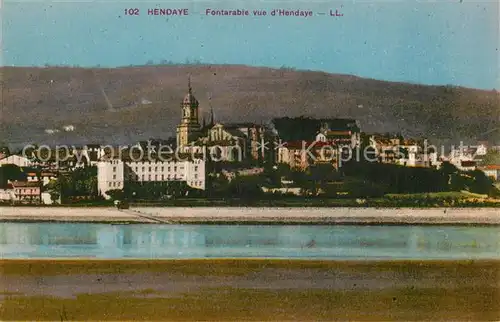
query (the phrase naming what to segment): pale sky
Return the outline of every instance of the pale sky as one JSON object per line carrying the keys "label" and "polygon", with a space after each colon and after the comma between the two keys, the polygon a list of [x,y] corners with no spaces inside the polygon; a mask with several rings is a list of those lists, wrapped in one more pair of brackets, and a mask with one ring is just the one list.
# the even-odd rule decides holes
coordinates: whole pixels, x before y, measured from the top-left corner
{"label": "pale sky", "polygon": [[[144,64],[151,59],[158,64],[162,59],[184,64],[187,60],[215,64],[240,64],[275,67],[286,66],[386,80],[431,84],[448,84],[485,89],[500,88],[499,71],[499,6],[497,1],[447,1],[427,2],[411,0],[399,1],[169,1],[22,1],[4,0],[2,9],[3,45],[2,64],[8,66],[76,65],[83,66],[126,66],[132,64]],[[219,9],[260,9],[268,11],[279,8],[313,10],[313,17],[214,17],[205,15],[206,8]],[[187,8],[190,16],[178,17],[147,16],[147,8]],[[124,16],[125,8],[139,8],[140,16]],[[344,17],[329,17],[329,9],[342,11]]]}

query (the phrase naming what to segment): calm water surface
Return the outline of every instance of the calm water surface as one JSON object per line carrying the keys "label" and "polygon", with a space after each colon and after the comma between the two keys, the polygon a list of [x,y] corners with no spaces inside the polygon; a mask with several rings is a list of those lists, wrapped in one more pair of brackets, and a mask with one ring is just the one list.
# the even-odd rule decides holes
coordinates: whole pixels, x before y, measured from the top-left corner
{"label": "calm water surface", "polygon": [[426,226],[322,226],[232,225],[124,225],[69,223],[0,223],[0,257],[5,258],[50,258],[63,257],[128,258],[145,258],[158,259],[231,257],[334,259],[375,259],[379,258],[408,259],[500,259],[500,231],[498,227]]}

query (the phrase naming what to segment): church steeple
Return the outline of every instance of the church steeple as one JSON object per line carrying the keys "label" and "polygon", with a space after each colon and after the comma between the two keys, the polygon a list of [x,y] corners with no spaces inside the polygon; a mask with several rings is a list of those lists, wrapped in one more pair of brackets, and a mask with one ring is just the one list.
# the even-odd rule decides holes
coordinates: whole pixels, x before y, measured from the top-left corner
{"label": "church steeple", "polygon": [[210,126],[212,126],[216,123],[214,123],[214,118],[213,107],[211,101],[211,97],[212,99],[211,95],[207,98],[209,99],[210,115]]}
{"label": "church steeple", "polygon": [[177,145],[182,146],[187,145],[194,140],[195,140],[198,135],[200,130],[200,126],[198,118],[198,111],[199,103],[192,93],[191,78],[189,74],[188,81],[188,92],[185,96],[181,104],[182,116],[180,125],[177,128]]}
{"label": "church steeple", "polygon": [[211,113],[210,117],[211,117],[210,121],[210,125],[214,126],[212,125],[216,124],[214,122],[214,114],[212,105],[210,105],[210,113]]}

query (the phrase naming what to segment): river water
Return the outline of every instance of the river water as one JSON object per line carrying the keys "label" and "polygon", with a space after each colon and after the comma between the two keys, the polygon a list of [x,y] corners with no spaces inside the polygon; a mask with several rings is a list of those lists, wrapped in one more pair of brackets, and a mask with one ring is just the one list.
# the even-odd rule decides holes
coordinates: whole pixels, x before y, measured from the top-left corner
{"label": "river water", "polygon": [[289,225],[146,225],[139,224],[123,225],[75,223],[8,223],[0,223],[0,257],[5,258],[100,258],[106,259],[133,258],[155,259],[206,258],[290,258],[315,259],[500,259],[500,230],[493,226],[470,227],[462,226],[399,226],[331,225],[327,226]]}

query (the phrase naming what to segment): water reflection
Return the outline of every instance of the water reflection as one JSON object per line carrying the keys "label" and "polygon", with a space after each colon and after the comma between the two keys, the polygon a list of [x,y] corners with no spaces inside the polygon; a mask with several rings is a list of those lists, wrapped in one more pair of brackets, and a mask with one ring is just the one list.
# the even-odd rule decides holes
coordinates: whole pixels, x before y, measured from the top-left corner
{"label": "water reflection", "polygon": [[473,258],[500,258],[500,231],[495,227],[371,226],[260,226],[212,225],[129,225],[46,223],[0,223],[0,255],[4,258],[35,257],[159,258],[249,257],[312,258],[334,259],[339,258]]}

